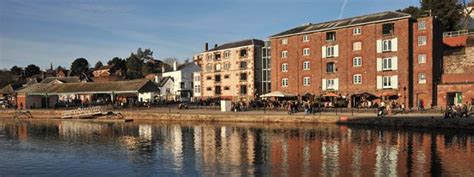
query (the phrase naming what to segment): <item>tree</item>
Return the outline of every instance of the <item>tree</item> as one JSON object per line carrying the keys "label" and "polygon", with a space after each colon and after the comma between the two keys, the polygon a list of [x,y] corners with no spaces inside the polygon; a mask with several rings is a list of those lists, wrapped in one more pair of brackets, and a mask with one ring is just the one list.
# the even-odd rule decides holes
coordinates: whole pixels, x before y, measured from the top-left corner
{"label": "tree", "polygon": [[41,72],[40,68],[37,66],[33,64],[31,64],[26,67],[24,73],[25,71],[25,76],[28,77],[32,76],[36,74],[40,74]]}
{"label": "tree", "polygon": [[118,70],[123,70],[121,71],[126,72],[127,70],[126,66],[126,62],[125,60],[118,57],[114,57],[114,58],[108,61],[107,64],[109,65],[113,65],[112,69],[111,67],[112,72],[114,72]]}
{"label": "tree", "polygon": [[84,58],[78,58],[72,63],[71,68],[72,75],[79,76],[80,76],[84,73],[86,73],[89,69],[89,65],[88,61]]}
{"label": "tree", "polygon": [[178,63],[176,64],[179,65],[178,59],[174,57],[167,57],[169,58],[165,58],[163,61],[164,63],[170,66],[173,66],[174,62]]}
{"label": "tree", "polygon": [[462,24],[463,22],[463,27],[464,29],[468,29],[470,28],[469,23],[470,18],[471,20],[471,14],[473,14],[474,12],[474,8],[470,8],[468,7],[474,6],[474,1],[467,2],[466,0],[462,0],[464,1],[462,2],[464,15],[463,21]]}
{"label": "tree", "polygon": [[422,17],[423,15],[427,15],[431,13],[431,15],[437,17],[440,21],[443,26],[445,31],[451,31],[458,30],[460,26],[459,25],[463,17],[463,7],[458,0],[421,0],[420,3],[421,7],[415,7],[411,6],[404,9],[398,10],[397,11],[411,14],[415,18]]}
{"label": "tree", "polygon": [[0,89],[1,89],[8,85],[9,84],[13,83],[15,82],[14,78],[16,73],[12,72],[14,71],[0,70]]}
{"label": "tree", "polygon": [[136,55],[132,53],[129,58],[127,58],[126,62],[126,66],[127,70],[126,75],[128,79],[134,79],[143,78],[142,68],[143,64],[144,64],[142,60],[139,59]]}
{"label": "tree", "polygon": [[153,59],[153,51],[152,51],[149,49],[141,50],[143,49],[139,48],[138,47],[136,55],[138,59],[139,59],[144,62],[147,62]]}
{"label": "tree", "polygon": [[13,66],[10,70],[11,72],[17,75],[17,76],[22,74],[24,70],[22,69],[24,68],[19,67],[15,65],[16,66]]}
{"label": "tree", "polygon": [[101,61],[98,61],[95,65],[95,67],[93,68],[97,69],[103,67],[103,65]]}

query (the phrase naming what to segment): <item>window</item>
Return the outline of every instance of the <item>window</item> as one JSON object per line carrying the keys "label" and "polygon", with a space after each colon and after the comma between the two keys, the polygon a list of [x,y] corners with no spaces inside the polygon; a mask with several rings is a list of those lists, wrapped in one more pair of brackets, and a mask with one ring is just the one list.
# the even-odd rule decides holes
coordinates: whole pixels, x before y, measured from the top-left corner
{"label": "window", "polygon": [[195,82],[199,82],[201,77],[202,76],[197,75],[199,76],[194,76],[194,80]]}
{"label": "window", "polygon": [[353,83],[356,84],[362,84],[362,75],[360,74],[355,74],[353,77]]}
{"label": "window", "polygon": [[360,57],[356,57],[354,58],[353,59],[353,67],[361,67],[362,65],[362,58]]}
{"label": "window", "polygon": [[288,87],[288,79],[287,78],[283,78],[282,81],[282,87]]}
{"label": "window", "polygon": [[221,69],[221,64],[216,64],[215,67],[215,71],[220,71]]}
{"label": "window", "polygon": [[426,84],[426,77],[424,73],[419,73],[418,76],[418,83],[421,84]]}
{"label": "window", "polygon": [[361,33],[361,29],[359,26],[358,28],[354,28],[353,31],[353,35],[360,35]]}
{"label": "window", "polygon": [[247,81],[247,73],[240,73],[240,80],[243,81]]}
{"label": "window", "polygon": [[303,70],[309,70],[310,68],[310,61],[304,61],[303,64]]}
{"label": "window", "polygon": [[207,54],[207,60],[212,60],[212,54]]}
{"label": "window", "polygon": [[224,51],[224,59],[228,59],[230,57],[231,53],[229,50],[225,50],[227,51]]}
{"label": "window", "polygon": [[354,42],[353,45],[353,49],[354,51],[358,51],[361,50],[362,45],[361,42]]}
{"label": "window", "polygon": [[229,90],[231,88],[229,86],[225,86],[224,89],[225,90]]}
{"label": "window", "polygon": [[382,43],[383,46],[382,51],[384,52],[393,50],[392,49],[392,40],[383,40]]}
{"label": "window", "polygon": [[418,36],[418,46],[423,46],[427,44],[427,37],[425,36]]}
{"label": "window", "polygon": [[392,58],[383,58],[382,65],[382,70],[392,70]]}
{"label": "window", "polygon": [[418,30],[425,30],[426,28],[426,22],[425,21],[421,21],[419,22],[418,23]]}
{"label": "window", "polygon": [[241,70],[247,69],[247,62],[245,61],[241,61],[240,64],[240,69],[243,69]]}
{"label": "window", "polygon": [[310,77],[304,77],[303,80],[303,85],[305,86],[309,86],[310,84]]}
{"label": "window", "polygon": [[334,73],[335,71],[335,63],[334,62],[331,62],[327,63],[327,65],[326,72],[329,73]]}
{"label": "window", "polygon": [[212,77],[211,76],[207,76],[206,79],[207,80],[212,80]]}
{"label": "window", "polygon": [[303,42],[309,42],[309,36],[308,35],[304,35],[303,38]]}
{"label": "window", "polygon": [[282,59],[283,58],[287,58],[288,56],[288,51],[282,51],[281,54]]}
{"label": "window", "polygon": [[394,23],[390,23],[386,24],[383,24],[382,27],[382,34],[385,35],[390,35],[394,34]]}
{"label": "window", "polygon": [[285,39],[281,39],[281,44],[283,45],[287,45],[288,44],[288,40],[286,37]]}
{"label": "window", "polygon": [[231,66],[231,64],[229,63],[224,63],[224,70],[229,70]]}
{"label": "window", "polygon": [[310,49],[308,48],[304,48],[303,51],[303,55],[305,56],[309,56],[310,54]]}
{"label": "window", "polygon": [[183,89],[185,88],[185,82],[180,82],[180,88]]}
{"label": "window", "polygon": [[332,41],[336,40],[336,32],[327,32],[326,35],[326,40],[328,41]]}
{"label": "window", "polygon": [[335,85],[335,80],[333,79],[329,79],[327,80],[326,81],[326,89],[334,89]]}
{"label": "window", "polygon": [[383,88],[392,88],[392,83],[391,78],[393,77],[389,76],[385,76],[382,78]]}
{"label": "window", "polygon": [[206,71],[210,72],[211,70],[212,72],[212,64],[207,64],[206,67]]}
{"label": "window", "polygon": [[238,53],[240,53],[240,57],[247,57],[247,49],[244,48],[239,50],[241,51]]}
{"label": "window", "polygon": [[220,95],[221,93],[221,86],[215,86],[215,93],[216,95]]}
{"label": "window", "polygon": [[427,58],[426,54],[419,54],[418,57],[418,62],[419,64],[426,63],[426,56]]}
{"label": "window", "polygon": [[195,85],[194,88],[194,93],[200,93],[200,88],[201,90],[200,85]]}
{"label": "window", "polygon": [[285,63],[281,65],[281,71],[283,72],[287,72],[288,70],[288,65],[289,64]]}
{"label": "window", "polygon": [[228,75],[224,75],[224,79],[227,79],[231,76]]}
{"label": "window", "polygon": [[214,56],[215,56],[215,60],[220,60],[221,58],[221,54],[219,53],[215,53]]}
{"label": "window", "polygon": [[206,89],[207,91],[211,91],[213,89],[211,87],[207,87]]}
{"label": "window", "polygon": [[216,83],[220,83],[221,81],[221,75],[215,75],[215,81]]}
{"label": "window", "polygon": [[326,57],[334,57],[335,49],[335,47],[333,46],[328,46],[326,49]]}
{"label": "window", "polygon": [[241,85],[240,88],[240,94],[247,94],[247,85]]}

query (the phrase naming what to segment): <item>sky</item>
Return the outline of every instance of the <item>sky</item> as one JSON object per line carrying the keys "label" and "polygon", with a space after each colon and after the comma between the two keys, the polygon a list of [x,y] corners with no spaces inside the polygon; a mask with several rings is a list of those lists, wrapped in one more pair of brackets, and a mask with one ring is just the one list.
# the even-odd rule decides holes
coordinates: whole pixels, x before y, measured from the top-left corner
{"label": "sky", "polygon": [[161,59],[173,57],[183,60],[189,58],[203,50],[205,41],[212,45],[253,38],[265,40],[272,35],[306,23],[315,23],[386,11],[392,11],[410,6],[417,6],[420,0],[154,0],[49,0],[0,0],[0,69],[10,68],[15,65],[22,67],[32,64],[38,65],[43,69],[49,69],[51,62],[54,67],[61,66],[69,68],[74,59],[82,57],[87,59],[92,67],[99,61],[105,63],[113,57],[125,58],[140,48],[150,48],[154,53],[155,59]]}

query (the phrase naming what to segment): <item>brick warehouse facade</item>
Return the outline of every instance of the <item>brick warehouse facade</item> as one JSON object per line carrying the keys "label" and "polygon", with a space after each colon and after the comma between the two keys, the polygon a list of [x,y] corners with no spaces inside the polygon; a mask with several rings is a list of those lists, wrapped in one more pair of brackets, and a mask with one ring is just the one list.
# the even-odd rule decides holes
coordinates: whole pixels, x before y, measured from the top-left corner
{"label": "brick warehouse facade", "polygon": [[262,92],[262,47],[265,45],[263,41],[255,39],[246,40],[228,43],[207,50],[207,43],[204,51],[193,58],[201,67],[201,99],[214,98],[226,99],[236,101],[248,101],[256,99]]}
{"label": "brick warehouse facade", "polygon": [[[295,93],[301,96],[306,94],[319,95],[336,95],[340,97],[347,98],[350,103],[354,104],[358,94],[365,93],[384,99],[394,99],[398,102],[413,106],[422,98],[425,105],[436,104],[434,93],[435,76],[440,74],[433,74],[433,68],[439,68],[439,59],[433,59],[441,56],[433,52],[436,44],[433,40],[441,40],[441,33],[433,29],[433,18],[412,19],[409,14],[394,12],[383,12],[380,13],[315,24],[308,24],[285,31],[270,37],[272,45],[272,90]],[[425,79],[418,83],[418,75]],[[418,63],[419,54],[422,62]],[[423,29],[418,29],[419,25]]]}

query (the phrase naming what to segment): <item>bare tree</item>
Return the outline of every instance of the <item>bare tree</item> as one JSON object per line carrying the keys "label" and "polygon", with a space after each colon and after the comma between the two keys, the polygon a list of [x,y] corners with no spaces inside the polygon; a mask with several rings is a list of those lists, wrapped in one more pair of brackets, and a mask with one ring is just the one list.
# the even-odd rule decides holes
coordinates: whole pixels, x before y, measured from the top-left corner
{"label": "bare tree", "polygon": [[468,22],[471,17],[469,16],[473,13],[474,9],[472,6],[474,6],[474,1],[470,0],[462,0],[462,3],[464,11],[465,15],[464,13],[463,25],[464,29],[468,29],[469,28],[468,26]]}

